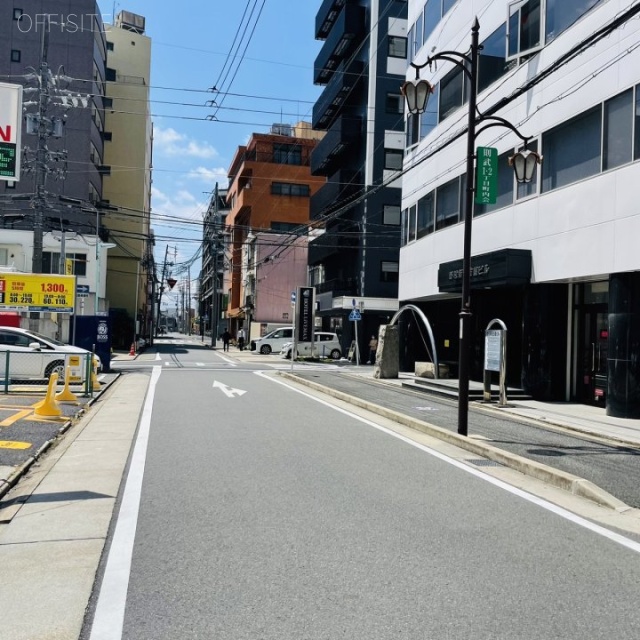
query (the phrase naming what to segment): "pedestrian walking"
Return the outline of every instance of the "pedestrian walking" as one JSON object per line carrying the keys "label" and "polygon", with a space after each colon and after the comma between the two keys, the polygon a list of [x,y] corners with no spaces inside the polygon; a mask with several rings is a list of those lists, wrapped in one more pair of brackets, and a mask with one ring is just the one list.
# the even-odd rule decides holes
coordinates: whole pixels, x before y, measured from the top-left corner
{"label": "pedestrian walking", "polygon": [[374,334],[372,335],[369,344],[369,359],[366,364],[375,364],[378,341]]}
{"label": "pedestrian walking", "polygon": [[222,335],[223,347],[223,351],[229,351],[229,346],[231,338],[231,334],[229,332],[226,328]]}
{"label": "pedestrian walking", "polygon": [[238,345],[239,350],[242,351],[244,348],[245,341],[245,337],[246,337],[244,328],[240,328],[237,335]]}

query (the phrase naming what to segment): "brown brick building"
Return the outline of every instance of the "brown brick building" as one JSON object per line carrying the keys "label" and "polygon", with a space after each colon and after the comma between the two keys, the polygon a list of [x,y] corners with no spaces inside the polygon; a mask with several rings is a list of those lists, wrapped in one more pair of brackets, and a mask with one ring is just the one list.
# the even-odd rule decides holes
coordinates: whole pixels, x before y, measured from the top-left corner
{"label": "brown brick building", "polygon": [[[263,232],[278,234],[278,242],[273,245],[273,257],[277,256],[284,247],[281,234],[291,234],[292,241],[300,232],[306,232],[304,225],[309,222],[310,199],[325,183],[325,177],[310,175],[311,152],[322,135],[312,131],[309,124],[301,123],[295,127],[276,125],[269,134],[254,133],[247,145],[239,147],[229,169],[229,185],[227,197],[229,212],[226,219],[227,235],[230,239],[230,262],[225,274],[225,289],[229,295],[226,314],[233,332],[249,321],[252,314],[252,304],[246,288],[248,270],[250,266],[246,249],[248,236]],[[279,259],[287,259],[283,252]]]}

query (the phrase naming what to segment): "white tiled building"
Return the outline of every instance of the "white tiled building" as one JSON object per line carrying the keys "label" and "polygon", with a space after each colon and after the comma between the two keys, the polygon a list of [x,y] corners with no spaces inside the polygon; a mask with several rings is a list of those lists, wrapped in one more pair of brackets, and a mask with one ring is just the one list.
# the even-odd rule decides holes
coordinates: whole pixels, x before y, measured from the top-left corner
{"label": "white tiled building", "polygon": [[[605,406],[609,415],[640,418],[640,203],[636,186],[640,179],[640,2],[628,0],[426,0],[409,0],[409,49],[412,62],[423,65],[428,56],[447,50],[468,54],[473,18],[479,18],[481,45],[478,88],[478,109],[504,118],[533,140],[530,146],[544,156],[532,185],[517,185],[507,159],[522,142],[506,128],[491,128],[476,137],[476,146],[495,147],[500,153],[497,203],[476,206],[473,222],[471,276],[473,317],[471,378],[481,379],[483,364],[483,332],[490,320],[500,317],[509,327],[507,382],[523,388],[537,398],[591,402]],[[408,119],[403,182],[403,238],[400,259],[399,302],[420,305],[433,325],[440,360],[457,362],[465,182],[467,94],[462,70],[443,60],[434,67],[421,69],[420,75],[436,85],[425,115]],[[413,78],[416,70],[409,68],[407,77]]]}

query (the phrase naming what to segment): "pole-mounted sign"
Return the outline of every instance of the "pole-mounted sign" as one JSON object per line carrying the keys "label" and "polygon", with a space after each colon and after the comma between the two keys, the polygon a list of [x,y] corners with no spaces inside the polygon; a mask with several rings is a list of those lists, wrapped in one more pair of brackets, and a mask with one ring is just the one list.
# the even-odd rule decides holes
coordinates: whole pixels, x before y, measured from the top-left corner
{"label": "pole-mounted sign", "polygon": [[495,204],[497,197],[498,173],[498,151],[496,148],[484,147],[478,147],[477,150],[476,203],[479,204]]}
{"label": "pole-mounted sign", "polygon": [[22,106],[22,100],[23,86],[5,83],[0,83],[0,180],[9,181],[18,181],[20,177]]}

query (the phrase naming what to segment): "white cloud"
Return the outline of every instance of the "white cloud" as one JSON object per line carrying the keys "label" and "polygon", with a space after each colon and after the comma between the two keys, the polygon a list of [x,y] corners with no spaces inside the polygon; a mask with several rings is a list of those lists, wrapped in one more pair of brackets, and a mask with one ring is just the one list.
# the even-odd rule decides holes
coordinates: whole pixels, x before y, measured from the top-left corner
{"label": "white cloud", "polygon": [[172,128],[162,128],[156,125],[154,129],[154,149],[161,154],[174,157],[176,156],[193,157],[206,159],[218,156],[218,152],[213,146],[208,143],[194,140]]}
{"label": "white cloud", "polygon": [[220,167],[216,168],[209,168],[201,166],[193,169],[188,173],[188,178],[193,179],[200,180],[211,184],[216,182],[223,181],[226,183],[227,177],[227,173],[225,169]]}
{"label": "white cloud", "polygon": [[153,225],[172,224],[163,217],[170,216],[172,220],[177,217],[189,220],[199,220],[206,209],[208,202],[208,198],[204,193],[200,199],[186,190],[182,189],[169,194],[154,187],[152,190],[152,207],[153,215],[157,217]]}

